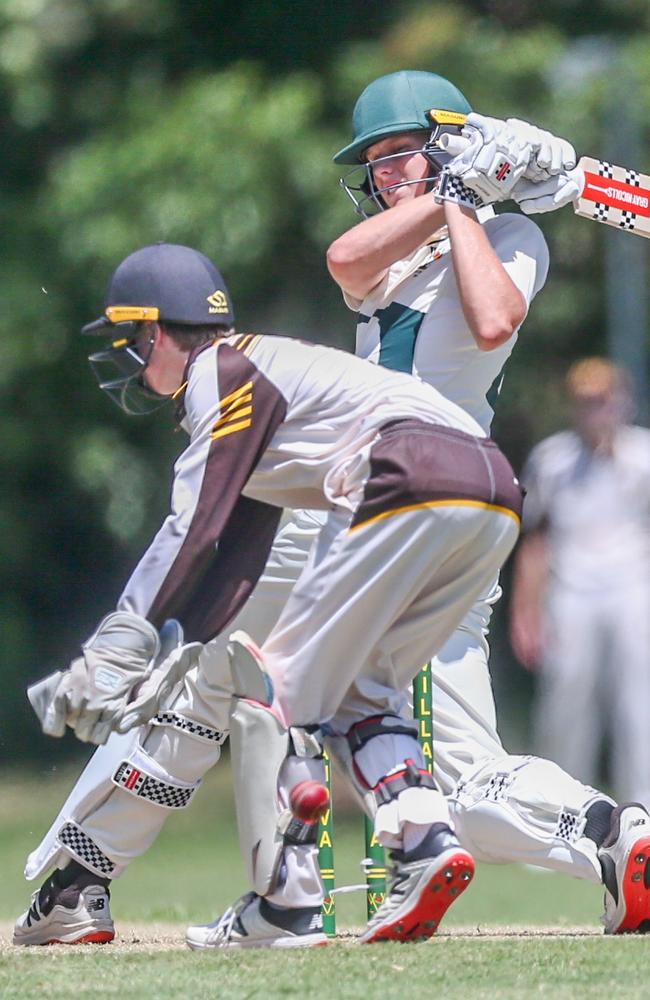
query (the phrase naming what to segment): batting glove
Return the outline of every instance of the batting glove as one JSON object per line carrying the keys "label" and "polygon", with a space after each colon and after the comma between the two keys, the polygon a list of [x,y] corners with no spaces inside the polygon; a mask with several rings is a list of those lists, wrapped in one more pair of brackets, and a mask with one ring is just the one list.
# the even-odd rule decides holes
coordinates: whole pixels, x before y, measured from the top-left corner
{"label": "batting glove", "polygon": [[533,147],[519,131],[510,129],[506,122],[473,113],[468,116],[461,134],[469,143],[450,161],[445,170],[477,194],[487,203],[502,201],[510,197],[513,187],[523,175],[533,155]]}
{"label": "batting glove", "polygon": [[532,149],[532,156],[523,174],[524,178],[533,181],[540,181],[563,172],[568,172],[575,168],[577,161],[575,149],[568,141],[529,123],[514,118],[506,120],[505,124],[511,134],[515,136],[521,141],[529,143]]}
{"label": "batting glove", "polygon": [[469,187],[465,185],[461,179],[451,174],[445,166],[440,174],[434,196],[437,203],[449,202],[473,209],[480,207],[484,203],[479,195]]}
{"label": "batting glove", "polygon": [[511,196],[525,214],[530,215],[553,211],[575,200],[581,193],[584,183],[584,174],[580,168],[576,168],[536,182],[522,178],[513,189]]}

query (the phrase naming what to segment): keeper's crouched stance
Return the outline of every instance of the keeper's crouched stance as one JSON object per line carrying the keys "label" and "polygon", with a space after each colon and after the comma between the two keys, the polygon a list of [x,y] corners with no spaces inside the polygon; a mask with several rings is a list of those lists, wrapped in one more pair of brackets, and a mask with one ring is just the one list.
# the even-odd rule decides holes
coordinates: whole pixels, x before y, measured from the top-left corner
{"label": "keeper's crouched stance", "polygon": [[[241,844],[253,889],[209,927],[189,928],[188,943],[195,948],[301,945],[325,942],[318,928],[323,894],[318,868],[315,823],[304,827],[305,842],[286,832],[293,788],[307,780],[324,782],[323,740],[342,765],[374,820],[378,839],[390,852],[394,878],[386,900],[362,935],[361,941],[415,940],[432,936],[449,904],[467,887],[474,869],[473,858],[456,840],[446,801],[426,769],[414,724],[407,716],[403,691],[423,663],[439,648],[508,555],[516,539],[521,496],[510,467],[493,443],[453,429],[405,420],[384,426],[370,451],[363,496],[356,510],[333,510],[319,537],[313,558],[300,579],[278,623],[260,652],[239,632],[232,643],[235,701],[230,726]],[[243,661],[254,675],[256,660],[258,675],[267,671],[275,697],[269,709],[259,703],[265,685],[244,679]]]}
{"label": "keeper's crouched stance", "polygon": [[[125,732],[145,722],[168,740],[182,724],[159,710],[207,641],[222,632],[244,604],[264,566],[283,507],[309,507],[329,512],[298,584],[262,652],[274,688],[273,713],[290,732],[275,773],[260,775],[257,785],[265,802],[286,804],[302,780],[319,781],[319,731],[339,738],[339,756],[376,812],[379,837],[394,854],[396,878],[388,900],[364,938],[430,935],[447,904],[422,902],[447,875],[463,886],[473,864],[453,836],[444,800],[426,776],[403,693],[419,666],[441,645],[504,562],[516,538],[521,494],[508,464],[472,418],[429,386],[333,350],[277,337],[238,336],[215,327],[213,308],[230,309],[219,272],[205,257],[187,248],[159,244],[131,254],[113,276],[104,317],[92,329],[112,335],[111,347],[93,358],[115,366],[112,378],[101,377],[101,386],[131,413],[174,394],[191,441],[175,467],[172,510],[133,573],[114,611],[106,617],[70,669],[39,683],[31,698],[46,731],[59,736],[67,724],[84,740],[103,744],[111,731]],[[15,941],[27,944],[57,940],[110,939],[107,884],[118,866],[88,821],[59,829],[56,847],[73,860],[46,882],[16,927]],[[218,924],[220,944],[319,943],[318,914],[322,893],[313,846],[300,830],[291,843],[293,824],[282,830],[281,852],[253,883],[258,890]],[[159,774],[147,743],[130,748],[121,778],[124,791],[147,796],[156,810],[190,794],[196,778]],[[239,802],[245,855],[251,816],[276,844],[278,816]],[[131,797],[106,786],[105,800],[92,803],[93,816],[117,810]],[[161,637],[178,620],[184,637],[163,651]],[[213,751],[210,733],[196,733],[196,756]],[[247,767],[245,784],[255,792],[255,774]],[[100,908],[106,917],[100,929],[95,916]],[[268,857],[256,849],[255,865]]]}

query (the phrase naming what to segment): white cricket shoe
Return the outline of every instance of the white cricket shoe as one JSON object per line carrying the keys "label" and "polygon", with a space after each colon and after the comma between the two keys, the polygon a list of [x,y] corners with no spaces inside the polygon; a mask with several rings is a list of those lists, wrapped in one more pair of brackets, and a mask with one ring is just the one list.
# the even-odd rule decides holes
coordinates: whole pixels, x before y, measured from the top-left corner
{"label": "white cricket shoe", "polygon": [[650,814],[640,803],[626,803],[616,807],[612,812],[610,830],[598,851],[605,888],[605,912],[601,918],[607,934],[637,933],[650,933]]}
{"label": "white cricket shoe", "polygon": [[449,907],[468,886],[474,874],[474,861],[471,855],[463,849],[449,827],[436,824],[419,848],[407,855],[397,851],[391,852],[393,880],[385,899],[360,937],[362,944],[383,941],[414,941],[430,938],[436,931],[442,918]]}
{"label": "white cricket shoe", "polygon": [[47,889],[52,887],[47,882],[44,887],[33,894],[30,908],[15,923],[13,941],[14,945],[29,946],[56,944],[107,943],[113,940],[115,931],[109,908],[109,892],[105,886],[92,884],[82,888],[72,886],[59,890],[56,895]]}
{"label": "white cricket shoe", "polygon": [[186,932],[186,942],[192,950],[259,947],[280,948],[312,947],[326,945],[328,940],[322,929],[321,908],[281,909],[271,906],[263,897],[251,892],[238,899],[223,915],[210,924],[189,927]]}

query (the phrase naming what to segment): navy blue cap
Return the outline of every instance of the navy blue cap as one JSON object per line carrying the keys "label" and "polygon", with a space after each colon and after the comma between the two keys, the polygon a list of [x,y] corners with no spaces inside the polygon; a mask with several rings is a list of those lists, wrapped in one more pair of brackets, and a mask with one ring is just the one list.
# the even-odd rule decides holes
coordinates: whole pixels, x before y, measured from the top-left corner
{"label": "navy blue cap", "polygon": [[105,299],[104,316],[82,328],[82,333],[103,333],[106,326],[121,322],[152,320],[189,325],[219,325],[229,328],[234,325],[234,314],[229,293],[221,273],[210,259],[195,249],[181,245],[165,243],[156,243],[136,251],[124,259],[111,278]]}

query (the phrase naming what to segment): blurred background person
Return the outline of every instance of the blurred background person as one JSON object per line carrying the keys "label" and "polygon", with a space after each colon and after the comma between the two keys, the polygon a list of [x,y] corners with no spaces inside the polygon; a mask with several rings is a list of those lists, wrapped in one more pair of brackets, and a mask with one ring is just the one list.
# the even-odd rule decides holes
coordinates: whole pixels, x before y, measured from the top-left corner
{"label": "blurred background person", "polygon": [[533,710],[537,749],[585,782],[596,783],[605,744],[609,750],[607,775],[615,795],[650,803],[650,740],[647,735],[650,694],[650,430],[631,424],[632,406],[631,384],[626,372],[610,361],[592,356],[575,363],[567,373],[566,386],[574,427],[554,434],[534,446],[521,475],[527,494],[524,506],[524,535],[515,559],[510,624],[512,646],[523,667],[539,673],[538,696]]}

